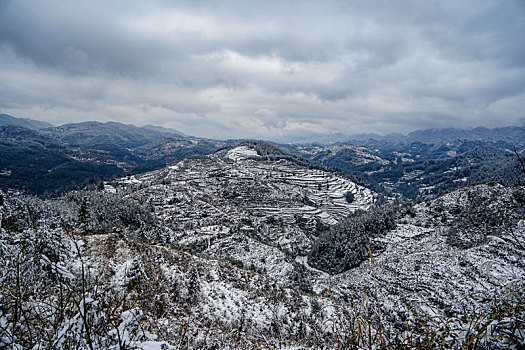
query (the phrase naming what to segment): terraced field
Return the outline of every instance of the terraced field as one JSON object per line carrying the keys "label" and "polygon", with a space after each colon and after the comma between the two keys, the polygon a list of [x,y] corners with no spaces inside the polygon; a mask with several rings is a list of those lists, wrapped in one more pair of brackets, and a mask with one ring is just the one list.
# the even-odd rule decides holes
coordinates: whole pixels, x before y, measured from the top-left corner
{"label": "terraced field", "polygon": [[[374,202],[374,195],[371,191],[344,178],[318,169],[309,169],[287,160],[267,161],[258,156],[255,150],[243,146],[202,158],[184,160],[166,169],[122,179],[119,184],[123,189],[135,188],[134,196],[141,195],[147,197],[157,211],[163,212],[166,220],[183,222],[194,221],[199,216],[205,216],[211,222],[215,217],[219,222],[226,218],[240,222],[243,214],[260,218],[277,215],[288,222],[294,221],[297,215],[307,218],[316,217],[327,224],[334,224],[341,218],[358,209],[366,209]],[[349,191],[353,194],[353,201],[349,203],[346,196]],[[237,217],[232,217],[232,207],[236,207]],[[205,222],[196,225],[209,225]]]}
{"label": "terraced field", "polygon": [[[164,169],[121,179],[107,190],[122,192],[142,203],[147,203],[168,232],[170,244],[187,247],[211,257],[241,260],[248,266],[252,264],[261,269],[272,269],[277,275],[294,269],[281,257],[279,264],[259,261],[254,256],[290,256],[292,260],[306,255],[317,235],[357,209],[367,209],[373,204],[375,197],[373,192],[342,177],[317,169],[310,169],[289,160],[267,160],[250,147],[242,146],[230,150],[226,150],[207,156],[188,158]],[[346,196],[349,192],[354,195],[350,204]]]}

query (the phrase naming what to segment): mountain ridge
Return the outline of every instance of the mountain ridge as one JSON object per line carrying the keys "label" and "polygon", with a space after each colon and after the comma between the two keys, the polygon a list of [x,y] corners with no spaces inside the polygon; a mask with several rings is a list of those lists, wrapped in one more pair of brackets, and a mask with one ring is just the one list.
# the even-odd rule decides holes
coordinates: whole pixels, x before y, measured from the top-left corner
{"label": "mountain ridge", "polygon": [[30,129],[36,130],[43,129],[49,127],[53,127],[54,125],[50,123],[42,121],[39,121],[27,118],[17,118],[7,114],[0,114],[0,126],[5,125],[10,125],[24,127]]}
{"label": "mountain ridge", "polygon": [[[509,127],[490,129],[481,127],[470,130],[451,129],[432,129],[415,131],[401,139],[399,134],[388,135],[382,138],[372,139],[364,135],[363,139],[326,145],[314,144],[281,144],[265,141],[243,140],[232,140],[222,141],[186,136],[174,130],[153,126],[137,126],[115,122],[103,122],[90,121],[36,129],[15,143],[7,130],[13,127],[13,133],[25,133],[13,126],[3,126],[3,146],[9,154],[24,158],[32,149],[25,147],[32,143],[45,153],[58,152],[62,156],[75,162],[76,166],[94,169],[104,165],[109,172],[87,172],[78,180],[64,172],[64,183],[80,183],[99,181],[99,176],[110,176],[128,172],[138,173],[161,168],[188,156],[209,154],[223,148],[231,148],[239,144],[257,146],[271,158],[286,158],[307,166],[338,171],[358,182],[388,196],[397,196],[401,199],[433,195],[451,188],[494,180],[509,184],[525,181],[519,170],[519,161],[512,153],[515,146],[520,154],[525,151],[525,127]],[[24,165],[17,162],[4,165],[3,172],[12,174],[8,182],[5,177],[0,177],[0,187],[7,191],[11,183],[24,183],[12,180],[20,173],[14,168]],[[35,179],[29,181],[43,189],[47,184]],[[472,158],[475,148],[480,152],[477,157]],[[49,190],[58,190],[56,183]],[[47,165],[46,170],[52,169],[52,165]]]}

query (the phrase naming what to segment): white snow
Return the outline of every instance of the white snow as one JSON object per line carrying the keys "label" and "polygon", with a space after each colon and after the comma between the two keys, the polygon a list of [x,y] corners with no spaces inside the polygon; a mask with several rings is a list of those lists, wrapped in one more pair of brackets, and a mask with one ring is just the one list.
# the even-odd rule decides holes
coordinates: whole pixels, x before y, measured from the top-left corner
{"label": "white snow", "polygon": [[226,155],[227,158],[231,159],[236,161],[245,159],[251,157],[258,157],[258,155],[257,151],[253,149],[246,146],[239,146],[228,151]]}

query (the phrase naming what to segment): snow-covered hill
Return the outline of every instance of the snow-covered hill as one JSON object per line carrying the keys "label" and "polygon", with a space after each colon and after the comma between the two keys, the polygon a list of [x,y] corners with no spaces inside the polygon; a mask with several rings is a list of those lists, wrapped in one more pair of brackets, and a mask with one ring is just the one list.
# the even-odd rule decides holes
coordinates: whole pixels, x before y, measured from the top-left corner
{"label": "snow-covered hill", "polygon": [[[162,170],[120,179],[116,184],[108,189],[148,205],[170,233],[163,238],[170,244],[187,247],[211,258],[232,259],[283,278],[295,271],[287,260],[305,257],[319,232],[328,225],[332,225],[358,209],[367,209],[374,201],[374,194],[369,190],[335,174],[316,169],[310,169],[286,159],[268,160],[257,154],[255,149],[242,146],[208,156],[188,158]],[[347,193],[353,194],[351,204],[347,199]],[[276,259],[263,259],[275,255]]]}

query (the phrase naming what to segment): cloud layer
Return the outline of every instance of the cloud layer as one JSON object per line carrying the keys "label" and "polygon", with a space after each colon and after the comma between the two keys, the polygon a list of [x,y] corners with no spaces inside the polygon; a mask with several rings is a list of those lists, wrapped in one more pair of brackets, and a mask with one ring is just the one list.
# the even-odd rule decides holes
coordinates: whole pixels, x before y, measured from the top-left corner
{"label": "cloud layer", "polygon": [[525,116],[525,3],[521,1],[344,1],[176,1],[67,1],[55,0],[27,2],[0,0],[0,112],[50,121],[57,124],[87,120],[113,120],[141,125],[149,123],[172,127],[193,135],[220,138],[253,137],[275,139],[315,133],[406,132],[417,128],[519,125]]}

